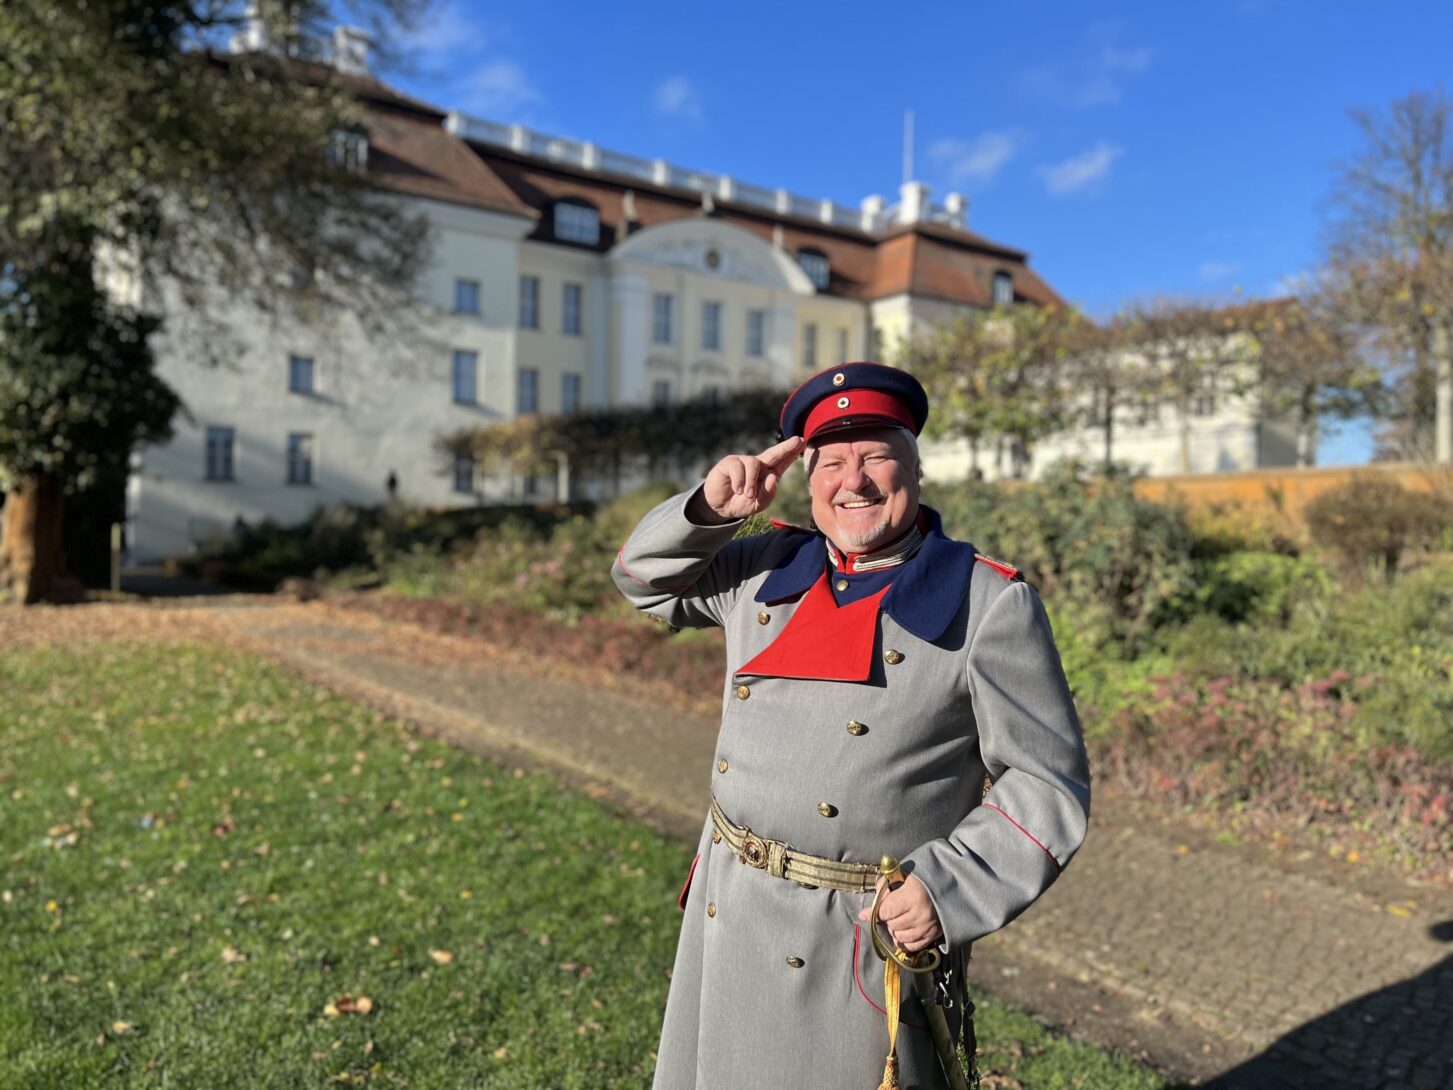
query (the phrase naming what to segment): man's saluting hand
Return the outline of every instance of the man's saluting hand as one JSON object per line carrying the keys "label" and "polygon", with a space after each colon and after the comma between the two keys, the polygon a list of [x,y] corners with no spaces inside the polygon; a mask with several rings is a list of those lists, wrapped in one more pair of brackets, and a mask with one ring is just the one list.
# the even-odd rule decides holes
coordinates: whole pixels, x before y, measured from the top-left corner
{"label": "man's saluting hand", "polygon": [[705,524],[726,522],[751,516],[768,508],[775,497],[781,476],[807,445],[801,436],[792,436],[756,455],[735,454],[724,457],[708,473],[700,497],[703,503],[691,505],[687,515],[692,521]]}

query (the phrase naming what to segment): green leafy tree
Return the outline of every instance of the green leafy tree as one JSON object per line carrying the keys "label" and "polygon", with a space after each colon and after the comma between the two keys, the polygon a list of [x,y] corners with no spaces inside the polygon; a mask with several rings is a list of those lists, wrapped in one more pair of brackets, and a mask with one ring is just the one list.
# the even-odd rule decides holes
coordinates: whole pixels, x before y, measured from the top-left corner
{"label": "green leafy tree", "polygon": [[[165,436],[167,398],[150,367],[147,339],[165,319],[169,334],[199,358],[227,359],[229,321],[283,308],[346,307],[379,332],[397,314],[428,254],[423,219],[369,183],[367,176],[328,154],[330,140],[365,127],[358,82],[321,63],[333,8],[322,0],[9,0],[0,9],[0,310],[8,322],[0,352],[0,389],[8,390],[0,473],[6,488],[5,535],[0,544],[0,586],[26,602],[51,595],[62,572],[59,496],[82,486],[88,466],[125,459],[133,443]],[[417,0],[362,0],[349,11],[376,30],[411,16]],[[256,49],[228,54],[213,51],[246,29]],[[71,391],[65,377],[84,365],[96,369],[84,391]],[[65,402],[35,412],[31,397],[66,397]],[[71,297],[55,280],[63,272],[74,280]],[[35,453],[50,446],[66,451],[65,457]]]}
{"label": "green leafy tree", "polygon": [[488,470],[527,473],[553,472],[564,457],[573,482],[589,478],[605,484],[610,491],[618,491],[625,476],[640,473],[653,480],[667,476],[696,474],[728,452],[761,449],[772,442],[785,392],[765,387],[734,392],[728,399],[701,398],[660,406],[624,406],[563,415],[522,416],[513,421],[450,433],[437,440],[436,450],[442,462],[450,464],[460,455],[469,455]]}
{"label": "green leafy tree", "polygon": [[923,383],[934,407],[925,430],[929,439],[962,439],[968,443],[971,472],[980,472],[979,452],[991,439],[1009,450],[1011,477],[1024,477],[1034,443],[1067,428],[1072,419],[1069,357],[1085,319],[1070,308],[1004,305],[983,315],[963,316],[913,337],[901,352],[901,364]]}

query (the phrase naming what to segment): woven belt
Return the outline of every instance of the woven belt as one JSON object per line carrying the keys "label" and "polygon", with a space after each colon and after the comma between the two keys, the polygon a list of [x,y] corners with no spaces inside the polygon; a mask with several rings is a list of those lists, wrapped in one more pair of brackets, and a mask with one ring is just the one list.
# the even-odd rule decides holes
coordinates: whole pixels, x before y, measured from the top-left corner
{"label": "woven belt", "polygon": [[801,852],[782,842],[763,838],[752,832],[748,827],[736,825],[729,820],[713,796],[711,807],[711,818],[717,834],[714,838],[724,842],[742,863],[765,871],[772,876],[789,880],[813,887],[824,887],[852,892],[868,892],[874,889],[879,869],[873,865],[836,860]]}

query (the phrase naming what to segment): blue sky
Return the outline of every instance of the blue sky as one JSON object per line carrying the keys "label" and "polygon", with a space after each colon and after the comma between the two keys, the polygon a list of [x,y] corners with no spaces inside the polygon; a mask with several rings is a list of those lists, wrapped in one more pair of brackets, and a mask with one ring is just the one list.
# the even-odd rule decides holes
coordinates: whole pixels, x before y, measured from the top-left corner
{"label": "blue sky", "polygon": [[[1325,208],[1339,162],[1359,147],[1350,108],[1380,108],[1412,91],[1450,84],[1453,5],[1444,0],[1226,0],[1219,2],[862,5],[849,3],[618,4],[563,2],[505,7],[464,0],[439,0],[405,44],[413,55],[413,71],[390,74],[391,83],[438,104],[764,185],[854,205],[871,193],[894,197],[902,175],[904,110],[914,111],[915,173],[940,200],[953,188],[968,194],[972,229],[1030,253],[1032,265],[1064,295],[1098,316],[1133,298],[1159,294],[1267,297],[1319,260]],[[1323,463],[1359,461],[1367,457],[1366,429],[1355,427],[1323,442]]]}

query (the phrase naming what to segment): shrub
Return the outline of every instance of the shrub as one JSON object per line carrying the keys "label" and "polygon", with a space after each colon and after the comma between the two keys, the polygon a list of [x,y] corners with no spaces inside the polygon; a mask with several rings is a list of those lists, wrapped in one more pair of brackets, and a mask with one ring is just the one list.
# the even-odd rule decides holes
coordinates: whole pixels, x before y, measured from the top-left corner
{"label": "shrub", "polygon": [[1307,505],[1304,515],[1314,542],[1338,555],[1346,572],[1354,576],[1378,567],[1389,580],[1397,570],[1405,551],[1440,544],[1453,526],[1453,502],[1435,493],[1412,491],[1389,479],[1359,477],[1319,495]]}
{"label": "shrub", "polygon": [[1203,610],[1229,621],[1248,621],[1285,627],[1295,605],[1331,594],[1335,585],[1331,573],[1315,562],[1271,552],[1235,552],[1201,562],[1198,566],[1196,601]]}
{"label": "shrub", "polygon": [[1248,506],[1234,501],[1187,507],[1186,516],[1194,544],[1195,556],[1210,558],[1237,552],[1259,552],[1298,555],[1304,542],[1297,540],[1305,536],[1305,530],[1290,531],[1286,515],[1273,515],[1260,506]]}
{"label": "shrub", "polygon": [[1096,478],[1085,476],[1076,462],[1061,462],[1052,467],[1041,481],[1026,485],[967,483],[925,488],[925,500],[942,512],[947,532],[1020,568],[1045,595],[1068,600],[1079,606],[1100,607],[1112,618],[1115,635],[1129,648],[1139,647],[1155,627],[1185,614],[1193,603],[1196,570],[1192,560],[1192,539],[1183,514],[1176,508],[1139,499],[1133,492],[1133,479],[1121,474]]}
{"label": "shrub", "polygon": [[1114,733],[1100,748],[1099,774],[1147,796],[1180,805],[1229,807],[1299,817],[1303,822],[1369,830],[1393,841],[1412,855],[1453,851],[1453,760],[1433,759],[1407,743],[1368,743],[1357,726],[1358,700],[1376,682],[1337,672],[1293,687],[1226,677],[1198,678],[1183,673],[1159,678],[1150,699],[1120,712]]}

